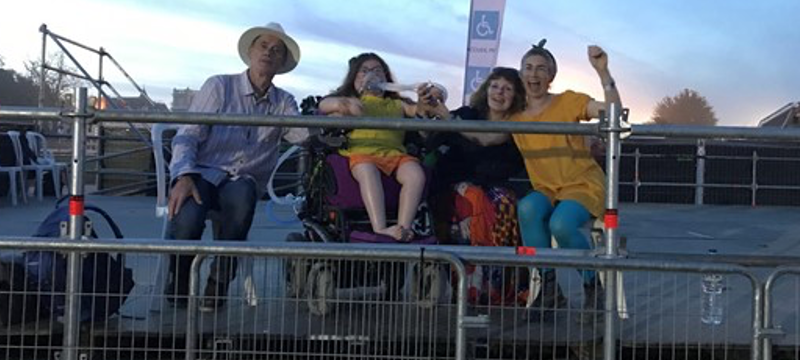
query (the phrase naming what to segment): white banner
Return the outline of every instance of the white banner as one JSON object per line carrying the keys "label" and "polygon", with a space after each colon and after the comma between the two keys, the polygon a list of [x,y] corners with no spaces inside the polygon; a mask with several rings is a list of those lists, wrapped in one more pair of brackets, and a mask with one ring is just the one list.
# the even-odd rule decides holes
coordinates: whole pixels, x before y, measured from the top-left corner
{"label": "white banner", "polygon": [[463,104],[468,104],[470,96],[482,83],[496,64],[499,48],[505,4],[505,0],[472,0],[471,6],[468,37],[464,84]]}

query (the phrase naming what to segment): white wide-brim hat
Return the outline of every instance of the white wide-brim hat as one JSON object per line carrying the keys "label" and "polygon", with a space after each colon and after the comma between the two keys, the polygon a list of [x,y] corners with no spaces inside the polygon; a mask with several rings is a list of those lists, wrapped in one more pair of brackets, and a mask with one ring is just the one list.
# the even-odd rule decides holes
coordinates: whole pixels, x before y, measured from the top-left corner
{"label": "white wide-brim hat", "polygon": [[285,33],[281,25],[275,22],[271,22],[263,27],[254,27],[249,29],[242,34],[238,43],[238,49],[240,57],[246,65],[250,66],[250,61],[248,51],[254,40],[258,37],[264,35],[272,35],[282,40],[288,50],[286,60],[283,66],[277,72],[278,74],[287,73],[296,67],[300,59],[300,50],[298,44],[289,36]]}

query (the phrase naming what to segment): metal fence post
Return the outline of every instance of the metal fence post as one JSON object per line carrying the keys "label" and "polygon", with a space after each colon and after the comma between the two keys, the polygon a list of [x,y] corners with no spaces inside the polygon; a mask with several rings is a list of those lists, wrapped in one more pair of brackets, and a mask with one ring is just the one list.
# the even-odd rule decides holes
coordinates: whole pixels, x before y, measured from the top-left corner
{"label": "metal fence post", "polygon": [[640,174],[640,161],[641,155],[638,145],[635,149],[634,156],[635,161],[634,166],[634,203],[639,203],[639,190],[641,185]]}
{"label": "metal fence post", "polygon": [[185,360],[192,360],[196,359],[198,326],[198,296],[200,288],[200,268],[205,258],[205,255],[197,255],[194,259],[190,268],[188,301],[187,308],[186,350]]}
{"label": "metal fence post", "polygon": [[[610,103],[606,125],[608,148],[606,155],[606,206],[604,222],[605,248],[604,258],[618,258],[618,207],[619,185],[619,171],[621,147],[620,141],[621,123],[620,118],[622,113],[618,103]],[[605,283],[605,316],[604,347],[604,360],[612,360],[616,358],[616,334],[617,330],[616,299],[616,271],[604,271]]]}
{"label": "metal fence post", "polygon": [[757,174],[757,166],[759,159],[757,152],[758,151],[754,149],[752,157],[752,167],[751,196],[751,206],[757,206],[757,199],[756,201],[758,187]]}
{"label": "metal fence post", "polygon": [[697,139],[696,162],[695,190],[695,205],[702,205],[704,202],[704,185],[705,163],[706,150],[705,147],[705,139]]}
{"label": "metal fence post", "polygon": [[786,334],[778,327],[773,328],[773,307],[772,290],[779,277],[789,274],[795,274],[800,275],[800,267],[791,266],[779,268],[770,274],[765,283],[763,289],[763,321],[762,319],[763,329],[753,329],[760,331],[756,340],[761,340],[763,345],[761,357],[765,360],[772,360],[772,338],[784,337]]}
{"label": "metal fence post", "polygon": [[[88,116],[87,109],[87,90],[84,86],[76,89],[75,98],[75,110],[73,132],[73,148],[71,182],[71,193],[69,201],[69,211],[70,215],[69,234],[71,240],[79,241],[84,233],[84,194],[83,171],[85,156],[85,149],[84,145],[86,120]],[[68,256],[66,277],[67,281],[65,292],[64,332],[63,336],[64,348],[64,359],[69,360],[78,360],[78,355],[77,349],[79,336],[79,295],[81,291],[79,279],[81,279],[80,253],[76,251],[70,251]]]}

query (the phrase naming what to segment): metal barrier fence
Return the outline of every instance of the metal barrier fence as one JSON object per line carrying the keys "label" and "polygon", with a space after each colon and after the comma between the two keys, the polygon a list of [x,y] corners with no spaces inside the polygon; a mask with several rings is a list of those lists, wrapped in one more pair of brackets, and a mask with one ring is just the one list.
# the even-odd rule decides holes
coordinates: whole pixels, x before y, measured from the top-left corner
{"label": "metal barrier fence", "polygon": [[[74,112],[62,112],[52,109],[32,109],[6,108],[0,109],[0,118],[11,118],[37,120],[56,120],[62,117],[72,118],[74,123],[69,235],[74,242],[81,238],[84,223],[83,214],[83,202],[84,188],[83,175],[85,159],[84,148],[87,121],[102,121],[144,123],[162,122],[175,123],[212,124],[223,121],[227,124],[238,125],[361,128],[434,131],[457,131],[586,135],[604,135],[608,145],[606,156],[607,185],[603,258],[548,263],[546,258],[537,257],[536,265],[570,265],[604,270],[606,289],[604,303],[603,357],[608,360],[617,358],[619,323],[615,317],[617,286],[616,270],[711,271],[722,273],[736,273],[738,269],[710,264],[695,264],[690,266],[639,261],[621,261],[617,250],[619,245],[618,222],[620,139],[621,132],[634,135],[697,138],[747,139],[793,141],[800,139],[800,129],[787,129],[724,127],[707,127],[643,125],[622,126],[626,113],[613,104],[609,104],[608,117],[594,124],[533,123],[455,121],[451,122],[398,119],[303,117],[203,114],[140,113],[117,111],[90,112],[87,103],[87,93],[85,87],[76,91]],[[77,359],[79,301],[80,285],[78,276],[80,272],[78,252],[69,252],[67,260],[63,344],[66,359]],[[753,333],[752,359],[762,358],[762,322],[761,287],[751,278],[754,289]],[[459,278],[458,322],[456,332],[463,331],[465,324],[463,294],[465,278]],[[456,336],[456,358],[464,359],[463,333]],[[513,257],[496,259],[506,265],[514,265],[517,260]],[[222,254],[226,254],[227,249],[215,247]],[[248,255],[244,252],[227,255]],[[195,339],[190,332],[189,340]],[[530,265],[522,262],[520,266]]]}
{"label": "metal barrier fence", "polygon": [[[764,317],[766,333],[767,336],[764,341],[764,360],[788,358],[800,359],[800,275],[800,268],[793,266],[780,267],[769,276],[765,285]],[[773,351],[774,346],[779,348]]]}
{"label": "metal barrier fence", "polygon": [[[124,253],[136,284],[117,314],[96,322],[77,321],[75,345],[70,349],[57,337],[71,330],[65,319],[49,319],[52,310],[45,306],[66,293],[43,289],[0,289],[0,298],[15,302],[4,315],[20,314],[37,320],[16,325],[4,324],[0,332],[3,359],[53,359],[53,354],[72,349],[78,358],[185,359],[333,358],[453,359],[604,358],[605,319],[611,318],[620,325],[614,345],[619,358],[672,359],[701,358],[760,358],[773,352],[763,340],[771,335],[768,322],[762,325],[762,284],[751,269],[732,264],[670,260],[604,259],[582,250],[542,251],[535,256],[520,256],[511,249],[432,246],[282,243],[274,246],[250,246],[243,244],[200,246],[136,240],[57,241],[25,238],[0,238],[0,250],[21,250],[78,256],[83,270],[90,253]],[[199,259],[213,255],[255,259],[253,283],[257,291],[254,301],[246,299],[240,272],[227,295],[201,297],[210,269]],[[573,268],[623,273],[624,307],[591,311],[581,309],[583,282]],[[167,254],[200,255],[192,270],[188,295],[170,298],[152,287],[156,262]],[[705,325],[700,322],[700,274],[724,274],[726,286],[723,298],[724,319],[721,325]],[[545,308],[521,293],[532,289],[529,275],[534,268],[557,268],[558,282],[569,303],[556,309]],[[77,291],[79,318],[111,302],[111,297],[85,290]],[[197,305],[208,299],[225,300],[219,308],[203,311]],[[781,339],[781,351],[800,346],[797,336]],[[87,278],[122,281],[104,277],[109,268],[95,265],[95,272]],[[772,291],[770,284],[787,270],[777,270],[765,288]],[[155,298],[160,306],[154,310],[148,306]],[[788,332],[786,318],[778,323]]]}
{"label": "metal barrier fence", "polygon": [[621,201],[632,202],[654,202],[733,205],[800,205],[800,147],[795,144],[772,144],[736,141],[711,141],[707,140],[683,141],[660,139],[642,139],[630,138],[625,140],[622,147],[620,183]]}
{"label": "metal barrier fence", "polygon": [[[97,321],[79,321],[73,330],[65,319],[52,319],[54,304],[61,302],[66,294],[63,290],[20,288],[0,288],[0,298],[9,305],[7,320],[18,309],[21,318],[0,328],[0,343],[5,350],[0,357],[33,359],[51,358],[55,352],[72,353],[78,358],[187,358],[315,358],[333,354],[372,358],[464,358],[465,330],[471,318],[466,313],[464,280],[454,283],[453,304],[436,307],[433,300],[403,295],[399,291],[420,293],[419,287],[423,266],[453,271],[457,279],[465,279],[465,270],[460,259],[449,253],[433,249],[404,248],[288,243],[284,246],[258,247],[243,245],[209,246],[187,246],[148,242],[121,244],[117,241],[57,242],[41,239],[7,239],[0,239],[0,249],[27,250],[58,256],[78,255],[86,261],[94,253],[124,253],[137,284],[126,298],[118,293],[109,294],[84,290],[75,293],[79,300],[79,318],[86,320],[85,314],[98,312],[114,298],[126,299],[118,315]],[[240,285],[234,283],[229,296],[199,297],[200,285],[210,270],[201,266],[202,258],[210,255],[256,259],[253,281],[258,292],[252,302],[243,298]],[[151,286],[159,256],[153,254],[198,255],[189,278],[191,286],[187,295],[168,297]],[[197,311],[200,298],[226,302],[213,312]],[[77,340],[71,346],[57,336],[73,331]],[[98,266],[88,279],[101,279],[108,268]],[[49,283],[63,282],[66,275],[57,271],[52,273]],[[148,305],[155,299],[161,304],[153,312]],[[19,277],[20,268],[6,272]],[[300,277],[307,280],[298,286]],[[397,285],[396,292],[387,288]],[[89,269],[84,262],[80,269]],[[108,279],[109,283],[123,279]]]}

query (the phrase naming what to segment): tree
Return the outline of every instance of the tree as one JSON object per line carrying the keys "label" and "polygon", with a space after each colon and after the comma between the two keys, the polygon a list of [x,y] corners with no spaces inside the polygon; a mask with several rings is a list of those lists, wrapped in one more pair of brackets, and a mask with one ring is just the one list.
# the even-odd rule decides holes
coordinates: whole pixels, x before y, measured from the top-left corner
{"label": "tree", "polygon": [[[61,95],[66,91],[80,85],[83,81],[72,76],[53,70],[45,70],[45,88],[43,106],[61,106]],[[25,66],[28,76],[38,89],[41,78],[41,60],[30,60],[25,62]],[[64,54],[53,54],[46,61],[46,65],[73,73],[77,73],[77,70],[72,67],[65,64],[64,58]]]}
{"label": "tree", "polygon": [[657,104],[652,119],[657,124],[692,125],[715,126],[718,121],[714,113],[713,108],[709,105],[707,100],[696,91],[688,89],[685,89],[677,95],[673,97],[666,97]]}
{"label": "tree", "polygon": [[0,56],[0,105],[13,106],[37,106],[38,89],[30,79],[10,69],[4,69],[4,62]]}

